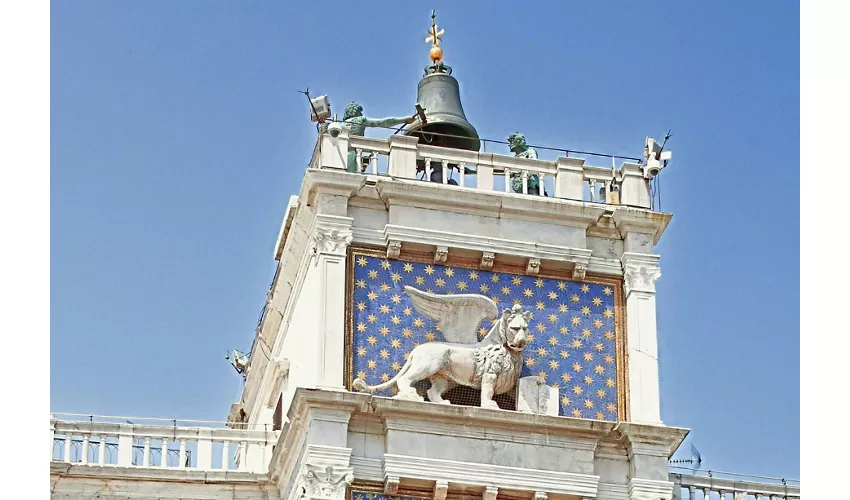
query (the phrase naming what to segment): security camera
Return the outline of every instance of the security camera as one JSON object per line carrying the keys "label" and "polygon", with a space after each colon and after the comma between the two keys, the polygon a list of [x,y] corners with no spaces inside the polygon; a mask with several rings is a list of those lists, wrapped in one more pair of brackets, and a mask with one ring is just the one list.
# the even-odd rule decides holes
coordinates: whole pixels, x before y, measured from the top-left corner
{"label": "security camera", "polygon": [[645,170],[645,176],[650,179],[651,179],[658,175],[665,165],[659,162],[658,160],[650,159],[647,163]]}
{"label": "security camera", "polygon": [[342,125],[338,122],[332,122],[328,127],[328,132],[332,138],[336,138],[341,134],[342,130]]}
{"label": "security camera", "polygon": [[644,156],[647,162],[644,170],[646,178],[651,179],[658,175],[662,169],[666,167],[669,161],[672,157],[672,152],[663,150],[663,145],[659,145],[653,138],[646,137]]}

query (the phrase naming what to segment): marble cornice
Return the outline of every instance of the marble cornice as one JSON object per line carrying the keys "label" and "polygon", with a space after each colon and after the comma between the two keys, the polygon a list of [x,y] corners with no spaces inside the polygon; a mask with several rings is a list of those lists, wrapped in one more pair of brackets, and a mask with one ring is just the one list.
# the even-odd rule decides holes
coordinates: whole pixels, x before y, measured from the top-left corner
{"label": "marble cornice", "polygon": [[628,450],[635,453],[662,456],[668,458],[673,455],[689,433],[690,429],[661,425],[643,424],[631,422],[621,422],[616,425],[611,434],[606,440],[615,442],[623,446]]}
{"label": "marble cornice", "polygon": [[499,217],[509,214],[513,219],[573,227],[586,228],[596,223],[609,209],[605,206],[549,197],[541,197],[491,191],[479,191],[473,188],[464,188],[456,186],[446,186],[433,183],[380,178],[375,186],[379,195],[389,207],[396,205],[482,216]]}
{"label": "marble cornice", "polygon": [[305,174],[299,198],[307,201],[307,206],[314,206],[316,194],[320,191],[325,194],[336,195],[350,197],[355,195],[366,183],[366,176],[342,171],[327,169],[317,169],[309,168]]}
{"label": "marble cornice", "polygon": [[616,227],[620,234],[621,238],[625,239],[628,232],[635,232],[651,234],[653,239],[653,244],[657,244],[672,218],[672,214],[668,213],[658,212],[643,208],[624,206],[614,206],[612,218]]}

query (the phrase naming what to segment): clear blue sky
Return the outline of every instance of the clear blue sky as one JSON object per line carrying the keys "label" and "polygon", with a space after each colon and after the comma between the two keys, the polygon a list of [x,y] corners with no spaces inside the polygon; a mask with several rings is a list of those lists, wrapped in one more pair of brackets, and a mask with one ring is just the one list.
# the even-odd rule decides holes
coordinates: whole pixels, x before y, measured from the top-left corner
{"label": "clear blue sky", "polygon": [[645,135],[661,136],[672,127],[673,163],[662,175],[663,209],[675,215],[659,246],[663,274],[657,288],[662,417],[667,424],[692,428],[691,437],[711,469],[799,477],[799,11],[794,2],[546,2],[534,5],[511,2],[179,2],[54,1],[51,14],[51,407],[54,411],[223,420],[242,383],[223,357],[228,349],[250,349],[256,322],[276,266],[271,254],[288,198],[297,191],[316,138],[300,88],[330,95],[335,111],[356,98],[371,117],[409,113],[429,48],[424,42],[431,7],[436,7],[447,61],[460,81],[465,112],[482,137],[502,140],[517,129],[532,143],[639,157]]}

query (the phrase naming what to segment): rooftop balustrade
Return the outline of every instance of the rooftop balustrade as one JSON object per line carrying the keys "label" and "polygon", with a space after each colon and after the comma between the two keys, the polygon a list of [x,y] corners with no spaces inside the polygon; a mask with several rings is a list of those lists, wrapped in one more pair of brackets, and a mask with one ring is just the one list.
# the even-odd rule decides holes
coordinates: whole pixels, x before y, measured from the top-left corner
{"label": "rooftop balustrade", "polygon": [[349,154],[353,154],[359,173],[371,176],[388,176],[393,178],[436,182],[452,187],[530,196],[541,196],[603,204],[618,204],[653,209],[649,176],[644,165],[636,158],[620,158],[630,160],[616,167],[617,157],[589,153],[584,156],[601,157],[609,166],[590,166],[587,159],[570,156],[559,156],[553,160],[531,159],[493,153],[444,148],[418,143],[418,138],[394,134],[386,140],[350,135],[344,129],[335,137],[325,131],[321,134],[309,167],[314,168],[347,170]]}
{"label": "rooftop balustrade", "polygon": [[705,471],[696,471],[689,473],[672,472],[669,479],[674,483],[674,500],[740,500],[800,500],[800,480],[794,480],[761,476],[751,476],[733,473]]}
{"label": "rooftop balustrade", "polygon": [[[170,421],[117,417],[88,417],[88,421],[78,419],[85,416],[69,414],[70,420],[51,419],[51,461],[71,463],[80,465],[172,469],[184,469],[208,471],[235,471],[259,473],[266,473],[273,449],[280,433],[272,430],[270,425],[253,426],[242,430],[224,427],[224,422]],[[122,423],[95,421],[100,420],[121,420]],[[149,423],[136,423],[143,420]]]}

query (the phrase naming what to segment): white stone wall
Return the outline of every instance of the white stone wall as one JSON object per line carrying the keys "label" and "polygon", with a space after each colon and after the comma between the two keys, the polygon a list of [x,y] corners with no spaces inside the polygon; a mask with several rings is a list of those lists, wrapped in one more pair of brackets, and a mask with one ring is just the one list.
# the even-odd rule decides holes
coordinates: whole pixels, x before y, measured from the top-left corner
{"label": "white stone wall", "polygon": [[[583,279],[587,271],[620,278],[631,268],[635,286],[626,286],[626,335],[628,350],[628,412],[633,421],[660,424],[658,388],[658,362],[655,350],[654,279],[658,276],[657,256],[651,253],[670,216],[623,206],[605,206],[565,200],[490,192],[326,170],[308,170],[287,230],[278,245],[281,267],[255,349],[241,404],[253,423],[271,423],[277,394],[283,393],[284,414],[297,386],[343,389],[345,254],[349,245],[386,246],[400,243],[400,251],[433,252],[439,247],[447,248],[449,254],[478,259],[486,252],[493,252],[496,261],[525,266],[535,260],[543,271],[563,273],[571,279]],[[289,363],[285,389],[282,385],[281,362]]]}

